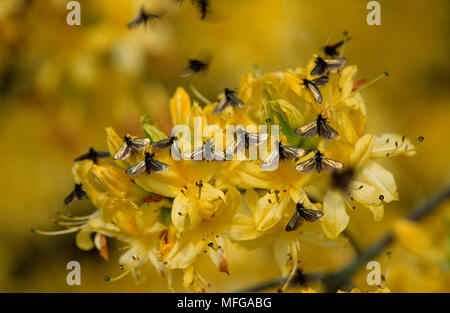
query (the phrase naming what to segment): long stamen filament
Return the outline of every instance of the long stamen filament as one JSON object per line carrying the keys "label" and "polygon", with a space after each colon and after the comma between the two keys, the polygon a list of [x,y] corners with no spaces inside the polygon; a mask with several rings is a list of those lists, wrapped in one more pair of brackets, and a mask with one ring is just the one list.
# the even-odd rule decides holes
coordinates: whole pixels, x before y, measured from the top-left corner
{"label": "long stamen filament", "polygon": [[188,82],[188,85],[191,90],[196,97],[200,100],[206,105],[212,103],[212,102],[200,93],[193,84],[192,82]]}
{"label": "long stamen filament", "polygon": [[351,96],[352,96],[357,92],[358,92],[367,87],[373,84],[383,78],[388,76],[389,75],[388,72],[384,72],[384,73],[372,80],[362,86],[356,90],[352,92]]}
{"label": "long stamen filament", "polygon": [[89,219],[95,215],[95,213],[89,215],[81,216],[70,216],[62,214],[60,211],[57,211],[56,213],[60,218],[68,220],[77,221],[81,221]]}
{"label": "long stamen filament", "polygon": [[64,230],[56,231],[44,231],[33,228],[32,227],[32,232],[38,233],[38,234],[51,236],[58,235],[67,234],[77,232],[81,230],[80,226],[75,228],[69,228]]}
{"label": "long stamen filament", "polygon": [[137,263],[137,259],[130,264],[124,272],[113,278],[109,278],[107,275],[108,279],[106,280],[109,282],[114,282],[119,280],[123,278],[129,274],[136,264]]}

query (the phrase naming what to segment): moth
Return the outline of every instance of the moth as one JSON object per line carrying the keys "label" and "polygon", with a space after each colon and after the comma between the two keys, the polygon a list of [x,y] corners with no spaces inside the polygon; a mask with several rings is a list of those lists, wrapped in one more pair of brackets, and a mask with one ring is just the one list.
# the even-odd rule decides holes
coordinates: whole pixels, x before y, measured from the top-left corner
{"label": "moth", "polygon": [[198,147],[192,150],[186,151],[182,154],[184,159],[196,160],[200,160],[203,158],[207,160],[211,160],[215,159],[216,160],[221,161],[225,160],[225,153],[221,150],[217,149],[214,145],[213,140],[208,140],[202,147]]}
{"label": "moth", "polygon": [[207,61],[205,61],[197,59],[189,59],[188,61],[188,65],[185,69],[180,76],[184,78],[184,77],[188,77],[194,74],[207,71],[209,67],[210,63]]}
{"label": "moth", "polygon": [[74,162],[76,162],[84,160],[92,160],[96,165],[97,163],[99,158],[105,158],[110,156],[110,152],[96,151],[91,147],[88,152],[88,153],[82,155],[74,160]]}
{"label": "moth", "polygon": [[321,104],[322,102],[322,95],[319,89],[317,88],[322,87],[324,87],[328,82],[328,77],[324,76],[322,76],[318,78],[313,80],[303,79],[302,84],[305,87],[309,90],[316,101]]}
{"label": "moth", "polygon": [[324,157],[320,151],[316,150],[316,151],[313,157],[307,160],[300,163],[296,165],[296,170],[300,171],[304,173],[310,173],[316,169],[319,174],[322,170],[322,169],[328,172],[332,172],[343,168],[343,164],[341,162]]}
{"label": "moth", "polygon": [[287,159],[295,159],[304,155],[305,151],[304,149],[290,146],[282,145],[280,141],[275,144],[278,144],[278,149],[273,149],[269,155],[265,158],[261,164],[261,169],[267,169],[271,168],[276,164],[277,164],[278,159],[284,160]]}
{"label": "moth", "polygon": [[135,165],[127,169],[126,171],[127,175],[138,176],[144,173],[150,174],[151,173],[158,173],[169,169],[168,165],[153,158],[154,154],[150,154],[149,152],[145,152],[145,156],[144,160],[141,161]]}
{"label": "moth", "polygon": [[83,200],[87,198],[88,197],[84,190],[82,188],[82,184],[75,184],[74,190],[65,198],[64,203],[65,205],[69,205],[76,201],[77,200]]}
{"label": "moth", "polygon": [[298,202],[296,206],[296,210],[294,214],[286,226],[285,230],[288,232],[293,231],[299,228],[303,221],[304,220],[308,222],[315,222],[321,218],[324,214],[322,211],[318,210],[307,209],[302,203]]}
{"label": "moth", "polygon": [[218,114],[224,111],[226,107],[231,106],[239,108],[244,108],[244,104],[236,95],[236,90],[232,90],[225,88],[224,91],[225,94],[223,98],[222,98],[214,109],[212,113],[213,115]]}
{"label": "moth", "polygon": [[[339,54],[340,53],[336,50],[340,47],[347,41],[348,41],[352,38],[348,37],[343,40],[340,41],[335,44],[331,45],[328,45],[323,48],[324,52],[327,56],[334,57],[338,56]],[[347,33],[344,33],[344,36],[347,36]]]}
{"label": "moth", "polygon": [[329,140],[338,137],[339,135],[337,131],[327,124],[326,120],[320,113],[316,120],[312,122],[300,127],[295,130],[295,133],[304,137],[310,137],[317,133],[322,137]]}
{"label": "moth", "polygon": [[163,14],[151,14],[146,12],[142,6],[136,18],[129,22],[127,26],[130,29],[138,26],[142,24],[146,25],[148,21],[155,20],[160,21],[162,18]]}
{"label": "moth", "polygon": [[325,75],[329,72],[343,67],[347,59],[343,58],[330,58],[324,59],[320,57],[317,57],[315,61],[315,66],[312,70],[310,74],[313,76],[321,75]]}
{"label": "moth", "polygon": [[244,146],[247,150],[250,145],[259,145],[266,141],[270,136],[266,133],[251,133],[242,128],[238,128],[236,132],[236,139],[226,147],[225,152],[227,159],[232,159],[232,155],[239,151],[243,150]]}
{"label": "moth", "polygon": [[149,138],[143,138],[139,139],[139,138],[134,139],[128,136],[124,136],[124,142],[122,145],[114,155],[113,158],[115,160],[122,160],[126,159],[132,154],[137,151],[145,149],[146,146],[152,142]]}
{"label": "moth", "polygon": [[306,287],[310,285],[312,283],[319,281],[323,276],[323,274],[317,271],[307,273],[303,271],[304,270],[300,268],[298,269],[297,269],[289,284],[291,286],[299,286]]}
{"label": "moth", "polygon": [[197,6],[201,16],[201,19],[203,20],[205,19],[207,14],[210,13],[210,0],[192,0],[192,3]]}

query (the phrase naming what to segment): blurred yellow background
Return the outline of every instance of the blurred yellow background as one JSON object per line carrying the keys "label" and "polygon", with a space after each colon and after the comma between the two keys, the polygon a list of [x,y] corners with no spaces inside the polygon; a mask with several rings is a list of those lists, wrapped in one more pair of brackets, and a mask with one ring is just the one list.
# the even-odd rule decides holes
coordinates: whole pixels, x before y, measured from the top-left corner
{"label": "blurred yellow background", "polygon": [[[0,0],[0,141],[3,147],[0,159],[0,292],[60,292],[167,291],[165,282],[154,272],[146,283],[136,286],[131,276],[110,284],[103,282],[104,275],[118,274],[117,261],[119,244],[110,241],[110,261],[106,262],[95,252],[83,252],[76,248],[73,235],[45,237],[30,233],[31,226],[49,230],[56,210],[80,214],[90,212],[89,204],[78,204],[70,208],[63,208],[63,199],[72,190],[71,169],[73,159],[86,152],[90,146],[106,150],[104,127],[113,125],[118,132],[140,134],[139,117],[149,111],[162,129],[168,118],[168,100],[178,85],[187,88],[188,79],[179,78],[188,60],[208,50],[213,56],[210,70],[191,79],[200,92],[211,100],[226,87],[237,88],[241,76],[257,65],[261,71],[281,70],[305,65],[308,58],[326,44],[340,41],[345,29],[352,38],[345,50],[346,63],[358,65],[358,79],[371,79],[388,70],[390,76],[362,91],[368,110],[368,133],[396,132],[413,139],[424,136],[417,155],[412,158],[398,158],[384,165],[395,174],[401,201],[387,205],[383,222],[373,222],[369,214],[358,217],[363,225],[355,239],[362,248],[380,237],[396,217],[403,216],[414,205],[450,181],[448,134],[450,130],[449,63],[449,2],[445,0],[411,2],[406,0],[381,1],[381,26],[370,26],[366,23],[367,1],[355,0],[338,1],[286,0],[212,0],[211,13],[204,22],[190,2],[138,0],[81,1],[81,26],[67,26],[67,1]],[[211,270],[212,291],[235,291],[249,285],[277,277],[279,273],[270,248],[247,252],[245,262],[241,259],[244,251],[234,248],[230,260],[230,276]],[[437,276],[447,275],[444,282],[412,285],[397,283],[393,272],[392,291],[450,291],[449,266],[450,216],[448,200],[424,225],[447,250],[447,267],[438,269]],[[305,246],[301,255],[306,269],[340,268],[353,258],[352,248],[331,252]],[[161,22],[130,30],[126,26],[136,15],[142,4],[150,10],[166,12]],[[82,286],[70,287],[66,284],[66,263],[71,260],[79,260],[82,270]],[[408,259],[401,250],[393,249],[392,268]],[[425,270],[423,276],[414,268],[403,275],[410,275],[414,271],[422,282],[432,269]],[[205,261],[205,272],[213,266]]]}

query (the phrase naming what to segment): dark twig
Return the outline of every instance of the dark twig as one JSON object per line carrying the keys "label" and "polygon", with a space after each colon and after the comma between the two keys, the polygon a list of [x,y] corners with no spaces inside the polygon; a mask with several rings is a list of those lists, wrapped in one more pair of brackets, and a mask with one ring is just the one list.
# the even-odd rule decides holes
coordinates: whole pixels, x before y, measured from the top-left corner
{"label": "dark twig", "polygon": [[[377,256],[393,242],[394,238],[394,233],[390,231],[381,238],[359,254],[352,262],[340,270],[325,275],[319,280],[324,284],[326,292],[335,292],[340,289],[349,285],[352,278],[357,271],[366,263]],[[417,221],[425,217],[436,209],[441,202],[450,197],[450,185],[447,185],[446,187],[421,203],[412,210],[405,218],[413,221]],[[241,292],[258,292],[270,288],[280,286],[286,281],[286,278],[278,278],[271,281],[244,290]]]}

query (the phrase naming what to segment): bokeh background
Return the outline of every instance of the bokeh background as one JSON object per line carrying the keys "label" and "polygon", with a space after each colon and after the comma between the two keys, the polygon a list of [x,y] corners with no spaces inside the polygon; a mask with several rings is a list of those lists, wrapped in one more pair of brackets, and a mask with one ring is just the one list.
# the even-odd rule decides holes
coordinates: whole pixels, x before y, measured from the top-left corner
{"label": "bokeh background", "polygon": [[[386,205],[383,222],[373,222],[368,212],[358,212],[357,223],[351,230],[354,240],[362,249],[378,238],[415,205],[450,182],[448,134],[450,130],[449,63],[449,2],[445,0],[411,2],[407,0],[381,1],[381,26],[370,26],[366,24],[367,1],[355,0],[336,1],[284,0],[212,0],[211,13],[203,22],[189,0],[180,5],[176,0],[80,0],[82,26],[67,26],[66,0],[0,0],[0,140],[2,147],[0,158],[0,292],[114,292],[167,292],[166,283],[154,272],[146,283],[136,285],[131,276],[110,284],[104,282],[103,276],[117,274],[118,243],[109,242],[110,261],[106,262],[95,251],[86,252],[76,249],[73,235],[45,237],[29,232],[32,225],[45,229],[57,229],[50,223],[57,210],[69,212],[62,202],[73,186],[71,180],[72,160],[92,146],[106,150],[104,127],[113,126],[120,132],[140,134],[139,117],[149,112],[163,129],[168,119],[168,100],[177,86],[187,87],[188,80],[179,77],[189,59],[207,51],[213,56],[210,70],[191,79],[199,91],[212,100],[226,87],[237,87],[241,76],[257,65],[261,71],[281,70],[305,65],[308,58],[326,44],[339,41],[345,29],[352,38],[344,51],[349,64],[358,64],[358,78],[372,79],[387,70],[390,76],[362,91],[368,110],[368,133],[397,132],[413,139],[425,137],[415,157],[394,159],[384,164],[396,176],[401,201]],[[450,204],[448,200],[419,225],[442,257],[432,262],[400,245],[393,245],[391,261],[380,255],[382,267],[389,263],[391,270],[387,285],[392,291],[450,291]],[[279,273],[270,248],[247,252],[233,247],[230,256],[230,276],[219,273],[206,261],[204,267],[208,271],[213,291],[233,291],[277,277]],[[334,252],[304,245],[301,250],[304,269],[336,269],[348,263],[356,255],[351,246]],[[166,12],[161,22],[131,30],[125,26],[137,13],[141,5],[158,12]],[[82,286],[66,286],[66,263],[78,259],[82,268]],[[91,211],[88,204],[77,204],[69,210],[77,215]],[[365,271],[361,271],[355,281],[364,287]]]}

